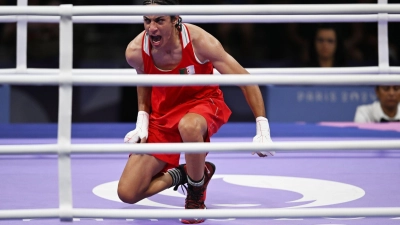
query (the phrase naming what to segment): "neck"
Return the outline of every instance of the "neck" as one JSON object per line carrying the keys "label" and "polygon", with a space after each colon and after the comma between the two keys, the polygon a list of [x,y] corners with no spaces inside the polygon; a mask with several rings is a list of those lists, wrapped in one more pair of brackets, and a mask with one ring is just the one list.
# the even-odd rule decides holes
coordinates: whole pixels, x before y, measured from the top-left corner
{"label": "neck", "polygon": [[334,58],[319,58],[319,65],[322,67],[333,67],[334,60],[332,59]]}
{"label": "neck", "polygon": [[172,33],[170,38],[168,42],[164,47],[163,49],[159,49],[163,52],[167,54],[171,54],[178,48],[179,48],[181,43],[180,42],[179,32],[176,28]]}
{"label": "neck", "polygon": [[397,112],[397,105],[396,107],[386,108],[388,107],[384,108],[381,104],[381,107],[385,115],[386,115],[390,118],[392,118],[396,116]]}

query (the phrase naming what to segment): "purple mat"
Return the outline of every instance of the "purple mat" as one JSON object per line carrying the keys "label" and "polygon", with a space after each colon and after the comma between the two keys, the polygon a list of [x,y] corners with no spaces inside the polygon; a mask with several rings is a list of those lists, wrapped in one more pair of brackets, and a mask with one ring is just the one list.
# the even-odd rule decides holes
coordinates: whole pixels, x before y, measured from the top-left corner
{"label": "purple mat", "polygon": [[[209,186],[206,204],[209,209],[244,208],[248,209],[267,208],[357,207],[400,207],[400,153],[393,151],[367,151],[365,152],[333,152],[295,153],[283,152],[271,158],[259,158],[248,153],[210,153],[207,159],[217,165],[216,173]],[[182,207],[184,203],[184,195],[181,191],[177,192],[169,190],[134,205],[130,205],[117,201],[115,190],[118,179],[127,160],[127,154],[109,154],[107,155],[72,155],[72,164],[73,206],[77,208],[128,209],[165,209]],[[0,209],[58,208],[58,199],[57,159],[55,155],[35,155],[13,156],[0,156]],[[205,225],[241,224],[296,225],[385,225],[400,224],[400,218],[303,218],[289,219],[281,218],[279,219],[238,219],[206,220]],[[162,220],[90,219],[75,218],[73,223],[86,225],[93,224],[128,224],[159,225],[181,224],[177,219]],[[56,219],[40,219],[26,220],[0,220],[0,224],[25,224],[29,225],[54,224],[67,224]],[[55,139],[0,139],[0,144],[25,144],[56,143]],[[81,139],[73,139],[73,143],[120,143],[121,139]],[[251,141],[251,138],[214,138],[213,141]],[[301,140],[323,140],[314,138],[276,138],[275,141]],[[339,138],[329,138],[334,140]]]}

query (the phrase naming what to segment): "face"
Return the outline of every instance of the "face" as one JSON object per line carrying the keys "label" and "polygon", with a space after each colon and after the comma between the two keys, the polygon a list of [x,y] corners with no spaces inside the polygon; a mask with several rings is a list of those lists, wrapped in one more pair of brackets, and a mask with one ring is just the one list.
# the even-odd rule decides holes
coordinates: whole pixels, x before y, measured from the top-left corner
{"label": "face", "polygon": [[322,29],[317,32],[315,41],[315,45],[317,53],[318,58],[328,59],[332,59],[334,56],[336,49],[336,34],[334,30],[332,29]]}
{"label": "face", "polygon": [[171,17],[166,15],[165,16],[155,15],[154,15],[143,16],[144,20],[144,27],[146,31],[149,35],[153,48],[160,48],[173,41],[174,33],[175,31],[176,33],[175,22],[177,20],[171,21]]}
{"label": "face", "polygon": [[376,90],[376,94],[379,99],[381,103],[382,107],[387,108],[395,108],[400,102],[400,85],[398,86],[378,86]]}

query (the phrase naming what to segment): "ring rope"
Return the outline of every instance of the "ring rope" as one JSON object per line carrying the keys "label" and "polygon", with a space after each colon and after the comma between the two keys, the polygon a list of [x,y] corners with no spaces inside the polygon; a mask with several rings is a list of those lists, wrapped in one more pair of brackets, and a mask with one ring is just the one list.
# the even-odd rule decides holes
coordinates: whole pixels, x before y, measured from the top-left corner
{"label": "ring rope", "polygon": [[[330,14],[326,15],[224,15],[226,16],[214,15],[205,16],[203,15],[191,16],[187,15],[182,17],[184,22],[193,23],[289,23],[294,22],[299,23],[326,22],[324,23],[332,22],[376,22],[383,20],[377,14],[357,15],[339,15]],[[143,16],[106,16],[108,17],[100,16],[73,16],[73,23],[82,23],[86,24],[91,23],[103,23],[132,24],[136,24],[143,23]],[[58,23],[61,17],[57,16],[27,16],[23,20],[36,23]],[[21,20],[20,16],[0,16],[0,22],[10,23],[19,21]],[[387,20],[389,22],[400,22],[400,15],[396,14],[389,14]]]}
{"label": "ring rope", "polygon": [[[376,14],[381,13],[400,14],[400,4],[318,4],[296,5],[281,5],[261,4],[253,5],[251,4],[245,5],[158,5],[150,8],[143,5],[129,6],[74,6],[70,16],[90,16],[135,15],[157,14],[166,15],[228,15],[282,15],[311,14]],[[60,16],[64,13],[60,6],[2,6],[0,9],[0,15],[37,15]]]}

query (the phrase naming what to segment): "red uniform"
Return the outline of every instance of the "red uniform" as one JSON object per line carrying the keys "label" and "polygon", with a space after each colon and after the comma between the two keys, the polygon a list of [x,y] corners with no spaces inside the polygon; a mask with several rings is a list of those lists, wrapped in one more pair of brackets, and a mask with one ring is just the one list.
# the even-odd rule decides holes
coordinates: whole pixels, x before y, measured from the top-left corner
{"label": "red uniform", "polygon": [[[217,132],[220,127],[227,122],[231,112],[224,101],[222,92],[216,84],[212,86],[193,86],[159,87],[161,86],[152,87],[151,106],[151,110],[149,124],[149,134],[147,142],[150,143],[182,142],[178,127],[179,122],[186,113],[196,113],[201,115],[206,119],[208,127],[208,133],[205,141],[209,142],[212,135]],[[189,31],[183,23],[180,35],[180,39],[182,47],[182,59],[175,69],[168,71],[158,69],[154,64],[151,55],[151,46],[150,39],[146,33],[143,35],[143,43],[142,54],[145,74],[179,74],[183,75],[202,74],[213,74],[213,65],[209,62],[200,62],[195,55],[191,41]],[[168,163],[164,170],[178,166],[180,154],[152,154],[157,158]]]}

